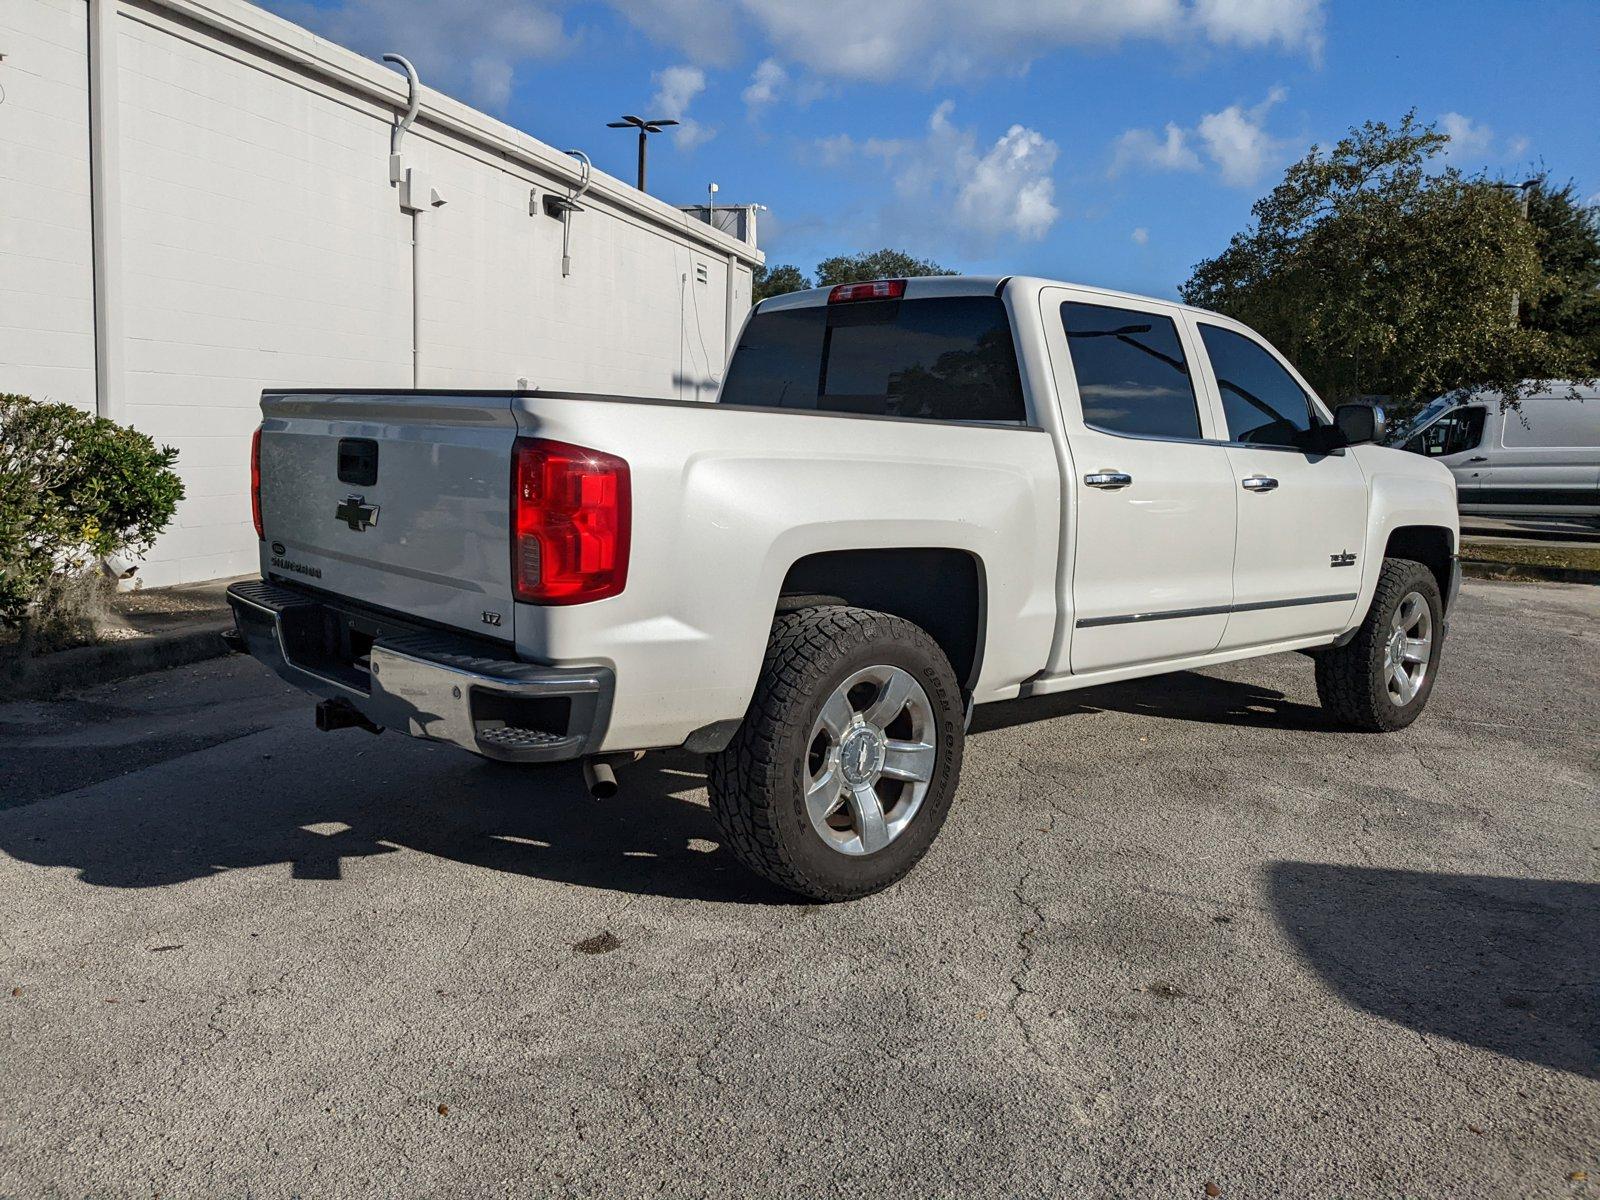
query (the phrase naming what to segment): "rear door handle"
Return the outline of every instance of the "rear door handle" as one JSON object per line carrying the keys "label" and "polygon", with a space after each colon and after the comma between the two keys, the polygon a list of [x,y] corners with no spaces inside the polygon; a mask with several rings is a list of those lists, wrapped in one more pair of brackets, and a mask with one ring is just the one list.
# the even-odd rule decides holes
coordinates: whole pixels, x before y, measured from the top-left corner
{"label": "rear door handle", "polygon": [[1241,480],[1243,488],[1256,492],[1264,492],[1274,490],[1280,485],[1277,479],[1262,475],[1254,475]]}
{"label": "rear door handle", "polygon": [[1484,463],[1490,460],[1485,456],[1474,456],[1465,461],[1469,463]]}
{"label": "rear door handle", "polygon": [[1103,471],[1084,475],[1085,486],[1101,489],[1117,489],[1129,486],[1133,482],[1131,474],[1115,471]]}

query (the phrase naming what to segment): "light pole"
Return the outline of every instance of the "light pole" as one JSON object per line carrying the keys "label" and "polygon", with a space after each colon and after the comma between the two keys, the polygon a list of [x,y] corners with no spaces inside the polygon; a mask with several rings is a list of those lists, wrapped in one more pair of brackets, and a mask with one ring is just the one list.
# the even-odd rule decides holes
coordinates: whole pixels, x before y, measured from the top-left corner
{"label": "light pole", "polygon": [[[1493,188],[1519,192],[1519,205],[1522,218],[1526,223],[1529,218],[1531,189],[1541,181],[1537,177],[1520,183],[1496,182],[1490,184]],[[1513,329],[1517,326],[1520,320],[1520,289],[1513,289],[1511,312]]]}
{"label": "light pole", "polygon": [[658,133],[665,127],[680,124],[676,119],[658,119],[646,120],[631,114],[625,114],[621,120],[608,123],[609,128],[638,128],[638,170],[637,187],[642,192],[646,190],[646,174],[647,140],[649,134]]}

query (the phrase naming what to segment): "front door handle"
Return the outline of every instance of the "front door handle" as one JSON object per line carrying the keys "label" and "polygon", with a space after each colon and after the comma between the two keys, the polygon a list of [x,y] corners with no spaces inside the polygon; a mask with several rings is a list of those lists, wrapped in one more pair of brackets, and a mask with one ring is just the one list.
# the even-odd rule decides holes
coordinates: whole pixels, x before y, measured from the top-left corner
{"label": "front door handle", "polygon": [[1280,485],[1277,479],[1262,475],[1254,475],[1241,480],[1243,488],[1256,492],[1265,492],[1274,490]]}
{"label": "front door handle", "polygon": [[1123,472],[1113,471],[1103,471],[1084,475],[1084,482],[1086,486],[1101,489],[1117,489],[1129,486],[1133,481],[1131,475]]}
{"label": "front door handle", "polygon": [[1474,456],[1465,461],[1469,463],[1484,463],[1490,460],[1485,456]]}

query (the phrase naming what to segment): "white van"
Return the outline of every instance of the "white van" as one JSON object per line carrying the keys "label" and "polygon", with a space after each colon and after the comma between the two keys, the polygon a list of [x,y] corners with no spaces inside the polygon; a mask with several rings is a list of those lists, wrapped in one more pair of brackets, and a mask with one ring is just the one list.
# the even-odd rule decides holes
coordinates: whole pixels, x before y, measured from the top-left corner
{"label": "white van", "polygon": [[1574,400],[1569,383],[1554,380],[1523,401],[1520,411],[1502,409],[1497,393],[1442,398],[1429,404],[1393,441],[1403,449],[1437,459],[1451,470],[1457,482],[1461,512],[1501,516],[1574,516],[1600,519],[1600,388],[1579,388]]}

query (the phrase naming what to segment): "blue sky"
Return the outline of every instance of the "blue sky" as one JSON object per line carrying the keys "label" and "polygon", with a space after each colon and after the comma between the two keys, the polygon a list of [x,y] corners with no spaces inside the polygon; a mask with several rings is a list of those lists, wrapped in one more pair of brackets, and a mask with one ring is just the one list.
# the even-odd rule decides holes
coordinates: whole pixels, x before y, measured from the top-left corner
{"label": "blue sky", "polygon": [[770,261],[811,266],[829,254],[890,245],[963,271],[1038,274],[1169,296],[1197,260],[1218,251],[1290,160],[1365,119],[1397,120],[1409,107],[1452,134],[1451,162],[1513,180],[1543,167],[1600,203],[1600,0],[824,0],[620,0],[562,3],[557,0],[272,0],[265,6],[368,55],[392,49],[412,57],[426,81],[559,147],[583,147],[602,170],[632,180],[634,139],[604,124],[624,112],[681,118],[685,126],[652,145],[651,191],[675,203],[695,203],[716,180],[721,201],[764,203],[761,241]]}

